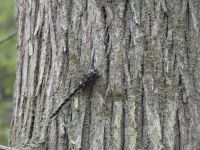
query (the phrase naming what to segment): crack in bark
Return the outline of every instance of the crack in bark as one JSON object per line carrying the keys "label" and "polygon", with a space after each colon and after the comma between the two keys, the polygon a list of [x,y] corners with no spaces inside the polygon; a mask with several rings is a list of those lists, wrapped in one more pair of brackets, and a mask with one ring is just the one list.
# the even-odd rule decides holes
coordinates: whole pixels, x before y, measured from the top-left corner
{"label": "crack in bark", "polygon": [[176,133],[174,144],[175,145],[174,148],[176,150],[181,150],[181,133],[180,124],[179,115],[179,111],[177,108],[176,115],[176,122],[175,127],[174,127],[177,132]]}
{"label": "crack in bark", "polygon": [[30,126],[29,137],[28,137],[30,141],[33,135],[33,131],[35,122],[35,112],[33,108],[32,112],[31,116],[32,114],[31,118],[31,122]]}
{"label": "crack in bark", "polygon": [[80,150],[86,150],[90,149],[90,133],[91,117],[91,99],[93,91],[91,89],[90,91],[86,89],[87,91],[85,92],[88,92],[88,97],[86,101],[85,113],[84,118],[83,125],[82,129],[81,146]]}
{"label": "crack in bark", "polygon": [[104,125],[104,132],[103,145],[103,150],[108,150],[106,149],[107,145],[107,139],[108,141],[106,134],[106,127]]}
{"label": "crack in bark", "polygon": [[[126,149],[125,145],[126,141],[125,142],[126,138],[126,102],[128,99],[127,87],[124,87],[124,91],[122,92],[124,92],[123,96],[122,109],[121,129],[121,150],[125,150]],[[122,81],[123,85],[127,86],[125,85],[127,85],[126,81],[127,82],[125,78],[125,73],[123,70],[123,74]]]}

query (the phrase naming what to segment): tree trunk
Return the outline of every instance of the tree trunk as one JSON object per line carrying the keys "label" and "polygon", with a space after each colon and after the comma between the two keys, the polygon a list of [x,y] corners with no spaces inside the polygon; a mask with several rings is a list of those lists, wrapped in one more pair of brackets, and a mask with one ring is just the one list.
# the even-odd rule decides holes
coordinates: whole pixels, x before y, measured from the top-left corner
{"label": "tree trunk", "polygon": [[[148,150],[200,150],[200,39],[199,26],[200,16],[200,0],[120,0],[116,1],[102,0],[17,0],[18,16],[18,63],[14,98],[13,117],[10,136],[10,145],[17,148],[24,149],[73,150]],[[78,90],[70,100],[53,119],[49,117],[80,83],[83,75],[92,68],[98,69],[99,78],[92,84]]]}

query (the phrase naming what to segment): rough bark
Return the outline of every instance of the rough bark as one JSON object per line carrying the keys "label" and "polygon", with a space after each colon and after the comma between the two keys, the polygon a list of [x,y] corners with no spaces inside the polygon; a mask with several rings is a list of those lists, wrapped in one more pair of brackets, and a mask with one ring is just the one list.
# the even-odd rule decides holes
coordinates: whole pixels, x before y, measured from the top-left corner
{"label": "rough bark", "polygon": [[[58,150],[66,149],[99,150],[138,150],[142,149],[155,150],[196,150],[200,149],[200,55],[200,36],[199,31],[200,11],[200,0],[194,0],[112,0],[25,0],[17,0],[18,16],[18,62],[14,100],[12,127],[10,135],[10,145],[18,148]],[[82,77],[90,68],[98,69],[100,76],[95,83],[84,89],[79,90],[77,94],[71,99],[54,119],[50,120],[49,117],[69,94],[77,87]]]}
{"label": "rough bark", "polygon": [[0,150],[19,150],[14,148],[1,145],[0,146]]}

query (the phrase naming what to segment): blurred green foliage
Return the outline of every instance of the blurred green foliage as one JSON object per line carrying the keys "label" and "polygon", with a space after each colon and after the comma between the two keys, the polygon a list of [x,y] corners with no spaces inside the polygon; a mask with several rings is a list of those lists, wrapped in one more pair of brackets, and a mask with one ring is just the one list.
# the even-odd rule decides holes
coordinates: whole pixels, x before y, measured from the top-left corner
{"label": "blurred green foliage", "polygon": [[[12,95],[15,76],[16,58],[17,53],[16,46],[16,36],[14,36],[14,37],[0,44],[0,144],[7,145],[7,141],[9,132],[9,128],[10,124],[11,116]],[[16,31],[15,20],[16,11],[15,8],[15,0],[0,0],[0,41],[11,34],[12,33]]]}

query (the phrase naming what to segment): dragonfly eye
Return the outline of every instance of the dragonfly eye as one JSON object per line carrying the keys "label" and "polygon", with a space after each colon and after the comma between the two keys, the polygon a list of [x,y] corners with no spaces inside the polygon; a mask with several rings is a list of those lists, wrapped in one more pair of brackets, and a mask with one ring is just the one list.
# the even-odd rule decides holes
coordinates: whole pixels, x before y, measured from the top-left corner
{"label": "dragonfly eye", "polygon": [[98,71],[96,69],[92,69],[88,71],[89,72],[85,74],[83,80],[83,84],[86,85],[91,82],[95,80],[98,76]]}

